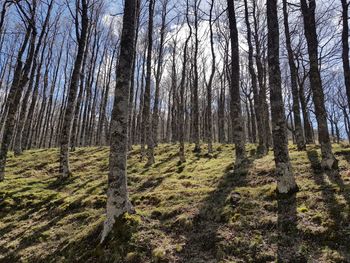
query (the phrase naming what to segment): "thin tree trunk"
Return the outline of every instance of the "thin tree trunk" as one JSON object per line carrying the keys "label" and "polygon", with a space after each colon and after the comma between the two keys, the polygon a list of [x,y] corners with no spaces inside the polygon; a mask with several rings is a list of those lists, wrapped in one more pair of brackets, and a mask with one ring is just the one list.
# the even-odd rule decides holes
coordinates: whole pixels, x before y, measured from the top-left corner
{"label": "thin tree trunk", "polygon": [[64,116],[64,120],[61,132],[60,145],[60,174],[62,179],[68,178],[70,174],[69,157],[69,147],[71,135],[71,128],[74,115],[75,104],[76,102],[77,91],[83,58],[84,54],[84,50],[86,45],[89,21],[88,20],[88,5],[86,0],[81,0],[81,32],[78,41],[78,49],[71,78],[68,94],[68,99],[66,109]]}
{"label": "thin tree trunk", "polygon": [[213,149],[212,150],[213,132],[212,110],[212,86],[216,68],[216,59],[214,47],[214,39],[213,24],[212,19],[214,4],[214,0],[211,1],[210,12],[209,20],[210,34],[211,52],[212,58],[212,62],[211,72],[207,86],[207,128],[208,152],[210,154],[212,153]]}
{"label": "thin tree trunk", "polygon": [[325,106],[324,96],[318,62],[318,43],[316,29],[315,13],[316,5],[316,0],[309,0],[308,4],[306,0],[301,0],[301,6],[304,22],[305,35],[307,42],[310,64],[310,83],[313,94],[313,100],[315,107],[316,118],[318,125],[318,131],[319,141],[321,145],[322,160],[321,164],[323,168],[328,169],[338,169],[338,162],[333,154],[332,149],[327,123],[327,114]]}
{"label": "thin tree trunk", "polygon": [[349,35],[349,27],[348,22],[349,18],[348,14],[349,4],[347,0],[341,0],[342,8],[342,21],[343,25],[342,32],[342,48],[343,46],[342,56],[344,75],[344,79],[347,97],[348,103],[349,108],[350,106],[350,72],[349,51],[349,39],[348,41]]}
{"label": "thin tree trunk", "polygon": [[[26,121],[28,107],[28,103],[30,96],[32,92],[34,77],[37,65],[37,59],[43,39],[45,35],[47,26],[49,22],[51,11],[53,5],[53,1],[51,0],[50,4],[49,4],[46,16],[35,50],[33,58],[33,63],[29,80],[29,84],[26,92],[24,96],[20,110],[19,116],[19,120],[17,124],[17,131],[16,135],[14,139],[14,155],[20,155],[23,150],[23,144],[22,146],[23,138],[23,133]],[[55,32],[56,34],[56,29]]]}
{"label": "thin tree trunk", "polygon": [[147,142],[147,155],[148,159],[146,165],[147,166],[151,165],[155,162],[154,157],[154,145],[152,133],[152,125],[150,117],[151,113],[150,111],[151,95],[150,91],[151,81],[151,73],[152,69],[151,67],[152,59],[153,37],[153,24],[154,4],[154,0],[149,0],[149,15],[148,20],[149,18],[148,31],[148,45],[147,52],[146,73],[145,85],[144,100],[144,104],[142,118],[143,116],[142,123],[143,123],[142,132],[145,133],[146,138]]}
{"label": "thin tree trunk", "polygon": [[168,11],[167,9],[168,1],[170,0],[165,0],[163,3],[161,19],[160,40],[159,46],[158,57],[157,62],[158,60],[155,80],[155,94],[153,110],[152,119],[152,133],[153,141],[154,145],[157,145],[158,141],[158,134],[159,112],[159,102],[160,84],[162,75],[163,67],[163,61],[164,45],[166,34],[166,20]]}
{"label": "thin tree trunk", "polygon": [[287,49],[288,55],[288,59],[291,77],[291,88],[292,92],[293,108],[292,106],[294,116],[295,136],[298,151],[306,150],[306,146],[301,122],[300,112],[299,97],[299,93],[297,81],[297,69],[295,64],[294,59],[291,41],[288,18],[287,4],[287,0],[283,0],[283,7],[284,23],[286,42]]}
{"label": "thin tree trunk", "polygon": [[257,78],[254,67],[253,56],[253,49],[249,16],[247,0],[243,3],[245,4],[245,21],[247,28],[248,55],[248,63],[249,73],[251,78],[254,100],[254,106],[255,114],[257,118],[258,136],[258,145],[257,150],[258,154],[263,155],[267,154],[268,150],[267,147],[268,143],[267,140],[267,136],[265,132],[264,116],[263,111],[262,100],[259,96],[258,84],[257,83]]}
{"label": "thin tree trunk", "polygon": [[[4,130],[1,144],[0,153],[0,181],[4,180],[7,155],[14,131],[16,116],[17,111],[20,101],[23,89],[28,81],[28,76],[31,66],[34,54],[36,35],[35,28],[32,28],[35,14],[35,8],[33,8],[32,21],[27,21],[32,25],[27,28],[23,43],[18,53],[17,59],[17,63],[13,77],[13,81],[8,95],[7,102],[8,111],[4,126]],[[21,60],[24,53],[26,49],[30,36],[32,35],[29,47],[29,51],[24,66]]]}
{"label": "thin tree trunk", "polygon": [[195,34],[194,53],[193,61],[194,67],[193,90],[193,106],[192,104],[193,110],[193,138],[195,145],[194,152],[199,153],[201,150],[200,145],[199,122],[199,97],[198,92],[199,86],[198,59],[199,45],[198,28],[199,24],[198,17],[198,12],[200,1],[196,0],[194,2],[194,30]]}
{"label": "thin tree trunk", "polygon": [[239,78],[240,74],[239,55],[239,50],[238,33],[236,19],[234,1],[232,0],[228,0],[228,12],[230,29],[231,47],[231,74],[230,97],[231,98],[230,105],[230,111],[232,123],[233,133],[233,138],[235,145],[235,149],[236,157],[235,164],[238,165],[244,160],[246,156],[245,149],[245,140],[244,127],[242,117],[241,107],[240,90],[240,82]]}

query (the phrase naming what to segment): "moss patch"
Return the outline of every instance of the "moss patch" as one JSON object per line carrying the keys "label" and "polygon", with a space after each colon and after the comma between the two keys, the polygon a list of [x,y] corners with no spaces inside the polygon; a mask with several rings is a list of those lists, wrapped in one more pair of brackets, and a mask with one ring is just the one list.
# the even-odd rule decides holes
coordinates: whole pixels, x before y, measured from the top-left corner
{"label": "moss patch", "polygon": [[277,260],[288,263],[293,257],[301,262],[309,260],[320,262],[350,262],[350,148],[345,145],[334,145],[334,150],[340,164],[340,174],[323,173],[320,167],[320,148],[315,146],[308,146],[307,152],[299,152],[293,147],[289,148],[294,171],[300,190],[296,195],[281,200],[275,193],[274,165],[272,152],[263,157],[255,156],[256,145],[247,145],[248,162],[240,167],[233,167],[234,147],[228,144],[214,144],[212,155],[208,156],[204,144],[202,154],[193,154],[193,145],[186,145],[186,163],[179,164],[177,155],[178,145],[163,144],[155,149],[156,163],[145,169],[145,161],[140,161],[140,148],[136,146],[129,154],[128,165],[128,181],[131,200],[138,214],[121,218],[120,225],[106,244],[99,244],[105,214],[108,165],[108,147],[79,148],[71,154],[72,177],[64,182],[58,182],[58,149],[31,150],[16,158],[10,153],[5,181],[0,183],[0,262],[273,262]]}

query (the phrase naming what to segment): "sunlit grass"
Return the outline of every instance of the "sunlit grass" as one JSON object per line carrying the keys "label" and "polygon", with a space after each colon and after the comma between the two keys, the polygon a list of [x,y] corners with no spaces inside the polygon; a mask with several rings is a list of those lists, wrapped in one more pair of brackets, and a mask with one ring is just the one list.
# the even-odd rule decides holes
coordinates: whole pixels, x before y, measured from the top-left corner
{"label": "sunlit grass", "polygon": [[[0,183],[0,262],[241,262],[267,262],[276,260],[277,251],[281,249],[277,243],[282,234],[278,232],[277,222],[281,216],[278,207],[279,201],[275,191],[274,164],[272,151],[262,159],[254,155],[255,145],[247,145],[248,163],[245,167],[233,168],[234,146],[214,144],[213,153],[207,156],[204,143],[201,155],[192,153],[193,146],[186,145],[186,163],[180,164],[177,157],[178,145],[164,144],[156,148],[156,163],[151,167],[145,167],[146,160],[140,160],[140,148],[136,145],[129,154],[128,167],[128,181],[131,199],[138,213],[124,220],[129,227],[107,245],[99,245],[100,233],[104,217],[106,198],[108,163],[108,147],[79,148],[70,155],[72,175],[66,182],[57,182],[58,172],[58,149],[31,150],[16,158],[10,155],[5,181]],[[332,177],[318,170],[319,147],[308,146],[308,152],[297,152],[292,145],[290,154],[296,179],[300,189],[295,199],[296,227],[291,234],[296,251],[307,259],[313,258],[319,262],[342,262],[349,259],[350,243],[350,178],[348,174],[350,167],[350,148],[343,145],[334,145],[334,150],[340,162],[340,177]],[[236,202],[232,196],[240,196]]]}

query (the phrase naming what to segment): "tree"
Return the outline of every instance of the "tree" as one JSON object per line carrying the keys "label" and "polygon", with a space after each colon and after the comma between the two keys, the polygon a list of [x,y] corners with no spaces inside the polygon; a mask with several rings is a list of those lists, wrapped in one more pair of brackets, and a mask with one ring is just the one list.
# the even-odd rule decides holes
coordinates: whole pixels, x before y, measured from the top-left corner
{"label": "tree", "polygon": [[53,4],[53,0],[49,4],[47,12],[41,32],[39,37],[37,43],[33,57],[33,63],[31,67],[31,71],[29,79],[29,84],[22,101],[19,113],[19,119],[17,125],[17,130],[16,134],[14,138],[14,154],[17,155],[21,154],[23,150],[23,146],[22,144],[23,140],[22,135],[24,126],[26,121],[26,117],[29,98],[31,94],[33,85],[34,77],[37,65],[37,59],[41,46],[43,42],[43,39],[46,33],[46,29],[48,25]]}
{"label": "tree", "polygon": [[235,145],[235,149],[236,157],[235,164],[238,165],[244,160],[246,155],[245,150],[244,126],[243,124],[241,108],[240,91],[240,83],[239,78],[240,74],[239,57],[239,50],[238,33],[236,19],[234,1],[232,0],[227,0],[228,8],[229,25],[230,29],[231,49],[231,72],[230,95],[230,111],[232,123],[233,133],[233,138]]}
{"label": "tree", "polygon": [[210,39],[210,43],[212,59],[212,65],[208,83],[206,83],[207,89],[207,119],[208,125],[207,130],[208,152],[209,154],[212,153],[212,146],[213,134],[212,129],[213,131],[212,118],[212,87],[216,69],[216,59],[214,47],[214,37],[212,15],[213,17],[214,0],[211,1],[209,19]]}
{"label": "tree", "polygon": [[163,0],[162,5],[161,18],[160,37],[160,41],[158,49],[157,65],[155,75],[155,90],[153,110],[152,119],[152,128],[153,144],[157,146],[158,138],[159,115],[159,102],[160,84],[162,76],[164,63],[164,53],[166,33],[166,29],[167,25],[166,22],[168,11],[169,13],[168,6],[169,0]]}
{"label": "tree", "polygon": [[[26,85],[28,81],[28,77],[31,67],[35,50],[35,45],[37,33],[35,24],[36,6],[36,2],[34,2],[30,9],[30,14],[24,14],[25,17],[27,17],[27,23],[25,35],[21,46],[18,52],[15,70],[13,75],[13,79],[7,100],[7,116],[5,120],[4,127],[3,135],[1,143],[0,154],[0,182],[4,179],[7,156],[12,137],[14,133],[15,124],[16,120],[16,116],[20,102],[23,90]],[[27,48],[28,47],[27,57],[23,64],[22,59]],[[23,10],[22,7],[18,9]],[[18,2],[17,5],[21,5]]]}
{"label": "tree", "polygon": [[253,47],[252,42],[251,29],[249,20],[249,16],[247,0],[244,1],[245,9],[245,21],[247,29],[248,54],[248,65],[251,82],[251,85],[253,90],[255,114],[256,115],[258,131],[258,154],[265,155],[268,151],[267,147],[268,143],[266,142],[267,138],[265,131],[265,127],[263,110],[262,100],[259,93],[257,81],[257,77],[255,71],[253,59]]}
{"label": "tree", "polygon": [[269,114],[269,109],[267,99],[267,82],[266,84],[267,67],[265,66],[266,40],[266,18],[265,13],[263,13],[261,4],[259,4],[259,1],[252,1],[253,9],[253,19],[254,31],[253,36],[255,44],[255,59],[257,72],[257,76],[259,87],[259,96],[261,111],[261,115],[264,125],[264,129],[260,132],[262,132],[265,145],[265,148],[262,148],[261,152],[263,153],[266,148],[266,154],[267,153],[271,144],[271,136]]}
{"label": "tree", "polygon": [[299,97],[299,93],[297,81],[297,69],[294,61],[294,57],[291,40],[288,18],[287,1],[283,0],[283,9],[284,23],[286,43],[290,73],[291,85],[293,104],[293,108],[292,106],[294,116],[295,136],[298,151],[306,150],[306,146],[302,128],[300,112]]}
{"label": "tree", "polygon": [[130,86],[133,64],[134,49],[137,5],[137,0],[124,0],[124,6],[123,27],[121,36],[120,51],[117,68],[118,75],[116,81],[114,100],[111,122],[109,168],[107,198],[107,217],[105,221],[101,240],[101,244],[111,231],[117,218],[125,213],[133,213],[133,208],[128,196],[127,183],[127,169],[126,164],[127,160],[128,140],[128,116],[129,106],[128,108]]}
{"label": "tree", "polygon": [[277,10],[277,0],[267,0],[267,13],[268,35],[268,71],[270,91],[272,126],[273,145],[277,179],[277,191],[282,194],[286,194],[294,192],[298,189],[293,175],[292,168],[289,157],[288,146],[287,128],[286,124],[283,101],[281,83],[281,75],[279,57],[279,28]]}
{"label": "tree", "polygon": [[348,14],[349,4],[347,0],[341,0],[342,10],[342,26],[343,24],[342,31],[342,47],[343,49],[342,56],[344,75],[344,79],[348,101],[348,105],[350,108],[350,72],[349,51],[349,39],[348,41],[349,35],[349,27],[348,22],[349,18]]}
{"label": "tree", "polygon": [[63,124],[60,137],[60,175],[62,179],[66,178],[70,175],[69,158],[69,148],[71,136],[71,132],[73,119],[75,110],[76,99],[78,90],[79,81],[84,54],[84,52],[87,40],[88,28],[89,23],[88,18],[88,5],[87,0],[79,0],[76,7],[77,10],[81,8],[81,12],[76,11],[81,14],[81,30],[79,33],[79,21],[78,17],[75,17],[76,31],[76,35],[78,44],[78,48],[73,70],[71,77],[69,89],[68,94],[67,103],[63,119]]}
{"label": "tree", "polygon": [[193,110],[193,140],[195,144],[194,152],[199,153],[201,150],[200,144],[199,119],[199,80],[198,63],[199,41],[199,7],[202,0],[194,0],[194,38],[195,36],[194,45],[193,68],[193,106],[192,104]]}
{"label": "tree", "polygon": [[[185,90],[186,74],[188,45],[192,35],[192,28],[189,21],[189,5],[188,0],[186,0],[186,19],[187,25],[189,29],[189,35],[188,35],[184,44],[183,59],[182,65],[182,69],[180,85],[179,90],[180,88],[179,109],[178,119],[179,127],[179,141],[180,145],[179,150],[179,156],[180,162],[185,162],[186,160],[184,150],[185,152],[184,140],[185,142],[185,126],[184,122],[185,122],[184,118],[185,110]],[[176,46],[176,42],[175,40],[174,47],[175,48]],[[173,60],[175,61],[175,57]]]}
{"label": "tree", "polygon": [[332,147],[329,134],[327,122],[327,114],[325,106],[324,95],[320,73],[319,69],[318,56],[318,42],[316,30],[316,22],[315,18],[316,0],[309,0],[308,4],[306,0],[300,0],[304,23],[304,27],[305,35],[307,43],[310,65],[310,83],[313,95],[312,97],[314,102],[316,118],[318,126],[318,131],[319,141],[321,145],[322,160],[321,163],[322,167],[326,169],[338,169],[338,162],[334,155],[333,156]]}
{"label": "tree", "polygon": [[152,57],[153,37],[153,21],[154,7],[155,3],[154,0],[149,0],[148,34],[148,43],[147,52],[146,71],[145,86],[144,97],[144,102],[142,116],[142,133],[144,133],[147,141],[147,155],[148,159],[146,165],[147,166],[151,165],[155,162],[154,157],[154,144],[152,130],[152,124],[150,116],[151,90],[150,92],[151,86]]}

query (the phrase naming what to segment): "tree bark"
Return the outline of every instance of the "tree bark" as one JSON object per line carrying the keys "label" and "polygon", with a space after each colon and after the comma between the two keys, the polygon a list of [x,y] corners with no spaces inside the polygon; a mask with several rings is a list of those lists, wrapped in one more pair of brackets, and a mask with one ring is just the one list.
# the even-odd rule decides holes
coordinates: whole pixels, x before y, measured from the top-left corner
{"label": "tree bark", "polygon": [[257,83],[257,78],[254,67],[253,56],[253,49],[249,16],[247,0],[244,1],[245,9],[245,21],[247,29],[248,54],[248,63],[249,73],[251,78],[254,100],[254,107],[256,118],[258,130],[258,142],[257,153],[260,155],[264,155],[268,153],[267,145],[268,145],[267,141],[267,137],[265,133],[265,127],[263,110],[262,100],[259,96],[258,84]]}
{"label": "tree bark", "polygon": [[14,153],[15,155],[19,155],[22,153],[23,149],[22,145],[23,137],[22,135],[23,133],[24,126],[26,122],[26,116],[28,108],[28,102],[30,95],[32,91],[34,76],[36,70],[37,62],[37,58],[39,53],[43,38],[44,38],[47,26],[49,22],[51,11],[53,5],[53,1],[51,0],[49,4],[45,20],[36,46],[33,58],[33,64],[31,68],[31,72],[29,80],[29,84],[26,92],[22,101],[19,116],[20,114],[19,119],[17,125],[17,131],[16,135],[14,139]]}
{"label": "tree bark", "polygon": [[268,152],[271,142],[271,135],[269,119],[269,111],[267,100],[267,93],[266,80],[265,82],[266,75],[265,71],[266,67],[264,69],[263,62],[263,57],[262,46],[263,40],[259,36],[259,28],[257,15],[256,10],[257,6],[257,1],[252,1],[253,5],[253,10],[254,32],[254,37],[256,50],[255,59],[257,70],[257,78],[259,86],[259,96],[261,111],[261,115],[264,127],[263,132],[265,147],[260,149],[263,154],[266,149],[266,153]]}
{"label": "tree bark", "polygon": [[[179,128],[179,144],[180,142],[179,151],[179,161],[181,162],[185,162],[186,160],[184,150],[185,152],[185,147],[184,143],[185,139],[185,90],[186,75],[187,59],[188,44],[191,38],[192,34],[192,27],[190,26],[189,17],[189,5],[188,0],[186,2],[186,17],[187,25],[189,28],[189,34],[186,39],[184,46],[183,57],[182,69],[180,85],[179,108],[178,120]],[[174,58],[175,60],[175,55]]]}
{"label": "tree bark", "polygon": [[316,0],[309,0],[308,4],[306,0],[300,0],[301,6],[304,22],[304,26],[305,36],[307,41],[308,51],[310,63],[310,83],[313,94],[313,102],[314,102],[316,118],[318,126],[318,131],[319,141],[321,145],[322,160],[321,163],[322,167],[326,169],[338,169],[338,162],[334,155],[333,156],[332,147],[329,134],[327,122],[327,114],[325,106],[324,96],[318,62],[318,43],[316,29],[315,13],[316,5]]}
{"label": "tree bark", "polygon": [[155,3],[154,0],[149,0],[149,15],[148,20],[149,18],[148,31],[148,45],[147,52],[146,73],[145,85],[144,100],[144,104],[142,118],[143,125],[143,129],[142,129],[145,134],[147,143],[147,161],[146,166],[152,165],[155,162],[154,157],[154,145],[152,131],[151,113],[150,110],[151,96],[150,89],[151,83],[152,59],[153,37],[153,21],[154,7]]}
{"label": "tree bark", "polygon": [[84,54],[84,50],[86,45],[89,21],[88,20],[88,5],[86,0],[81,0],[81,32],[78,41],[78,49],[71,78],[71,82],[69,87],[67,104],[64,116],[63,126],[62,126],[60,142],[60,174],[62,180],[70,176],[69,155],[69,148],[71,133],[71,128],[75,110],[77,91],[83,58]]}
{"label": "tree bark", "polygon": [[292,106],[294,116],[295,136],[298,151],[306,150],[306,146],[301,122],[300,112],[299,97],[299,93],[297,81],[297,69],[294,60],[293,50],[292,47],[289,26],[288,17],[287,4],[287,0],[283,0],[283,7],[284,25],[286,41],[286,45],[287,49],[289,66],[290,70],[292,96],[293,104],[293,108]]}
{"label": "tree bark", "polygon": [[[34,5],[32,15],[30,24],[26,30],[26,33],[21,47],[18,53],[17,59],[17,63],[13,77],[12,85],[11,86],[6,103],[8,108],[7,116],[5,121],[3,134],[0,151],[0,181],[4,180],[7,155],[10,144],[14,131],[16,116],[23,90],[28,80],[28,75],[31,67],[34,54],[36,35],[36,30],[34,27],[35,6]],[[27,47],[30,36],[31,36],[27,57],[23,66],[22,57]]]}
{"label": "tree bark", "polygon": [[118,76],[116,80],[115,95],[111,122],[109,168],[107,198],[107,216],[102,233],[101,244],[112,230],[116,219],[125,213],[131,213],[134,211],[128,196],[127,183],[127,169],[126,165],[127,161],[128,141],[128,113],[129,93],[133,64],[135,33],[136,14],[137,4],[137,0],[125,0],[123,23],[119,60],[117,67]]}
{"label": "tree bark", "polygon": [[245,149],[245,140],[244,127],[242,117],[241,107],[240,90],[240,82],[239,77],[240,77],[239,54],[239,49],[238,34],[235,11],[234,0],[227,0],[228,8],[229,25],[230,29],[231,47],[231,72],[230,99],[231,97],[230,106],[230,111],[232,123],[233,133],[233,138],[235,145],[235,151],[236,157],[235,164],[238,165],[244,160],[246,156]]}
{"label": "tree bark", "polygon": [[196,0],[194,2],[194,34],[195,38],[194,45],[193,70],[194,70],[193,81],[193,106],[192,104],[193,110],[193,140],[195,145],[194,150],[195,153],[199,153],[201,150],[200,144],[199,121],[199,98],[198,91],[199,87],[198,58],[199,45],[198,32],[199,20],[198,13],[200,1]]}
{"label": "tree bark", "polygon": [[348,22],[349,18],[348,14],[349,4],[347,0],[341,0],[342,8],[342,21],[343,25],[342,32],[342,48],[343,48],[342,52],[342,56],[344,75],[344,79],[347,97],[348,103],[349,108],[350,106],[350,72],[349,51],[349,39],[348,41],[349,35],[349,27]]}
{"label": "tree bark", "polygon": [[160,40],[158,54],[157,63],[157,67],[155,75],[155,94],[153,110],[152,119],[152,131],[153,141],[154,145],[157,145],[158,141],[158,136],[159,114],[159,102],[160,84],[162,76],[163,66],[164,45],[166,34],[166,20],[168,12],[167,8],[168,2],[170,0],[165,0],[162,4],[161,24],[160,35]]}
{"label": "tree bark", "polygon": [[212,148],[213,134],[213,130],[212,109],[212,87],[215,74],[216,66],[216,59],[214,47],[214,39],[213,22],[212,20],[214,4],[214,0],[211,1],[209,20],[210,36],[210,43],[212,59],[211,73],[207,85],[207,133],[208,149],[208,153],[211,154],[213,150]]}
{"label": "tree bark", "polygon": [[277,10],[277,0],[267,0],[267,13],[268,35],[268,70],[270,90],[271,111],[272,121],[272,127],[273,145],[277,179],[277,191],[282,194],[288,194],[297,190],[297,186],[293,174],[289,156],[287,129],[282,95],[281,80],[281,75],[279,57],[279,30]]}

